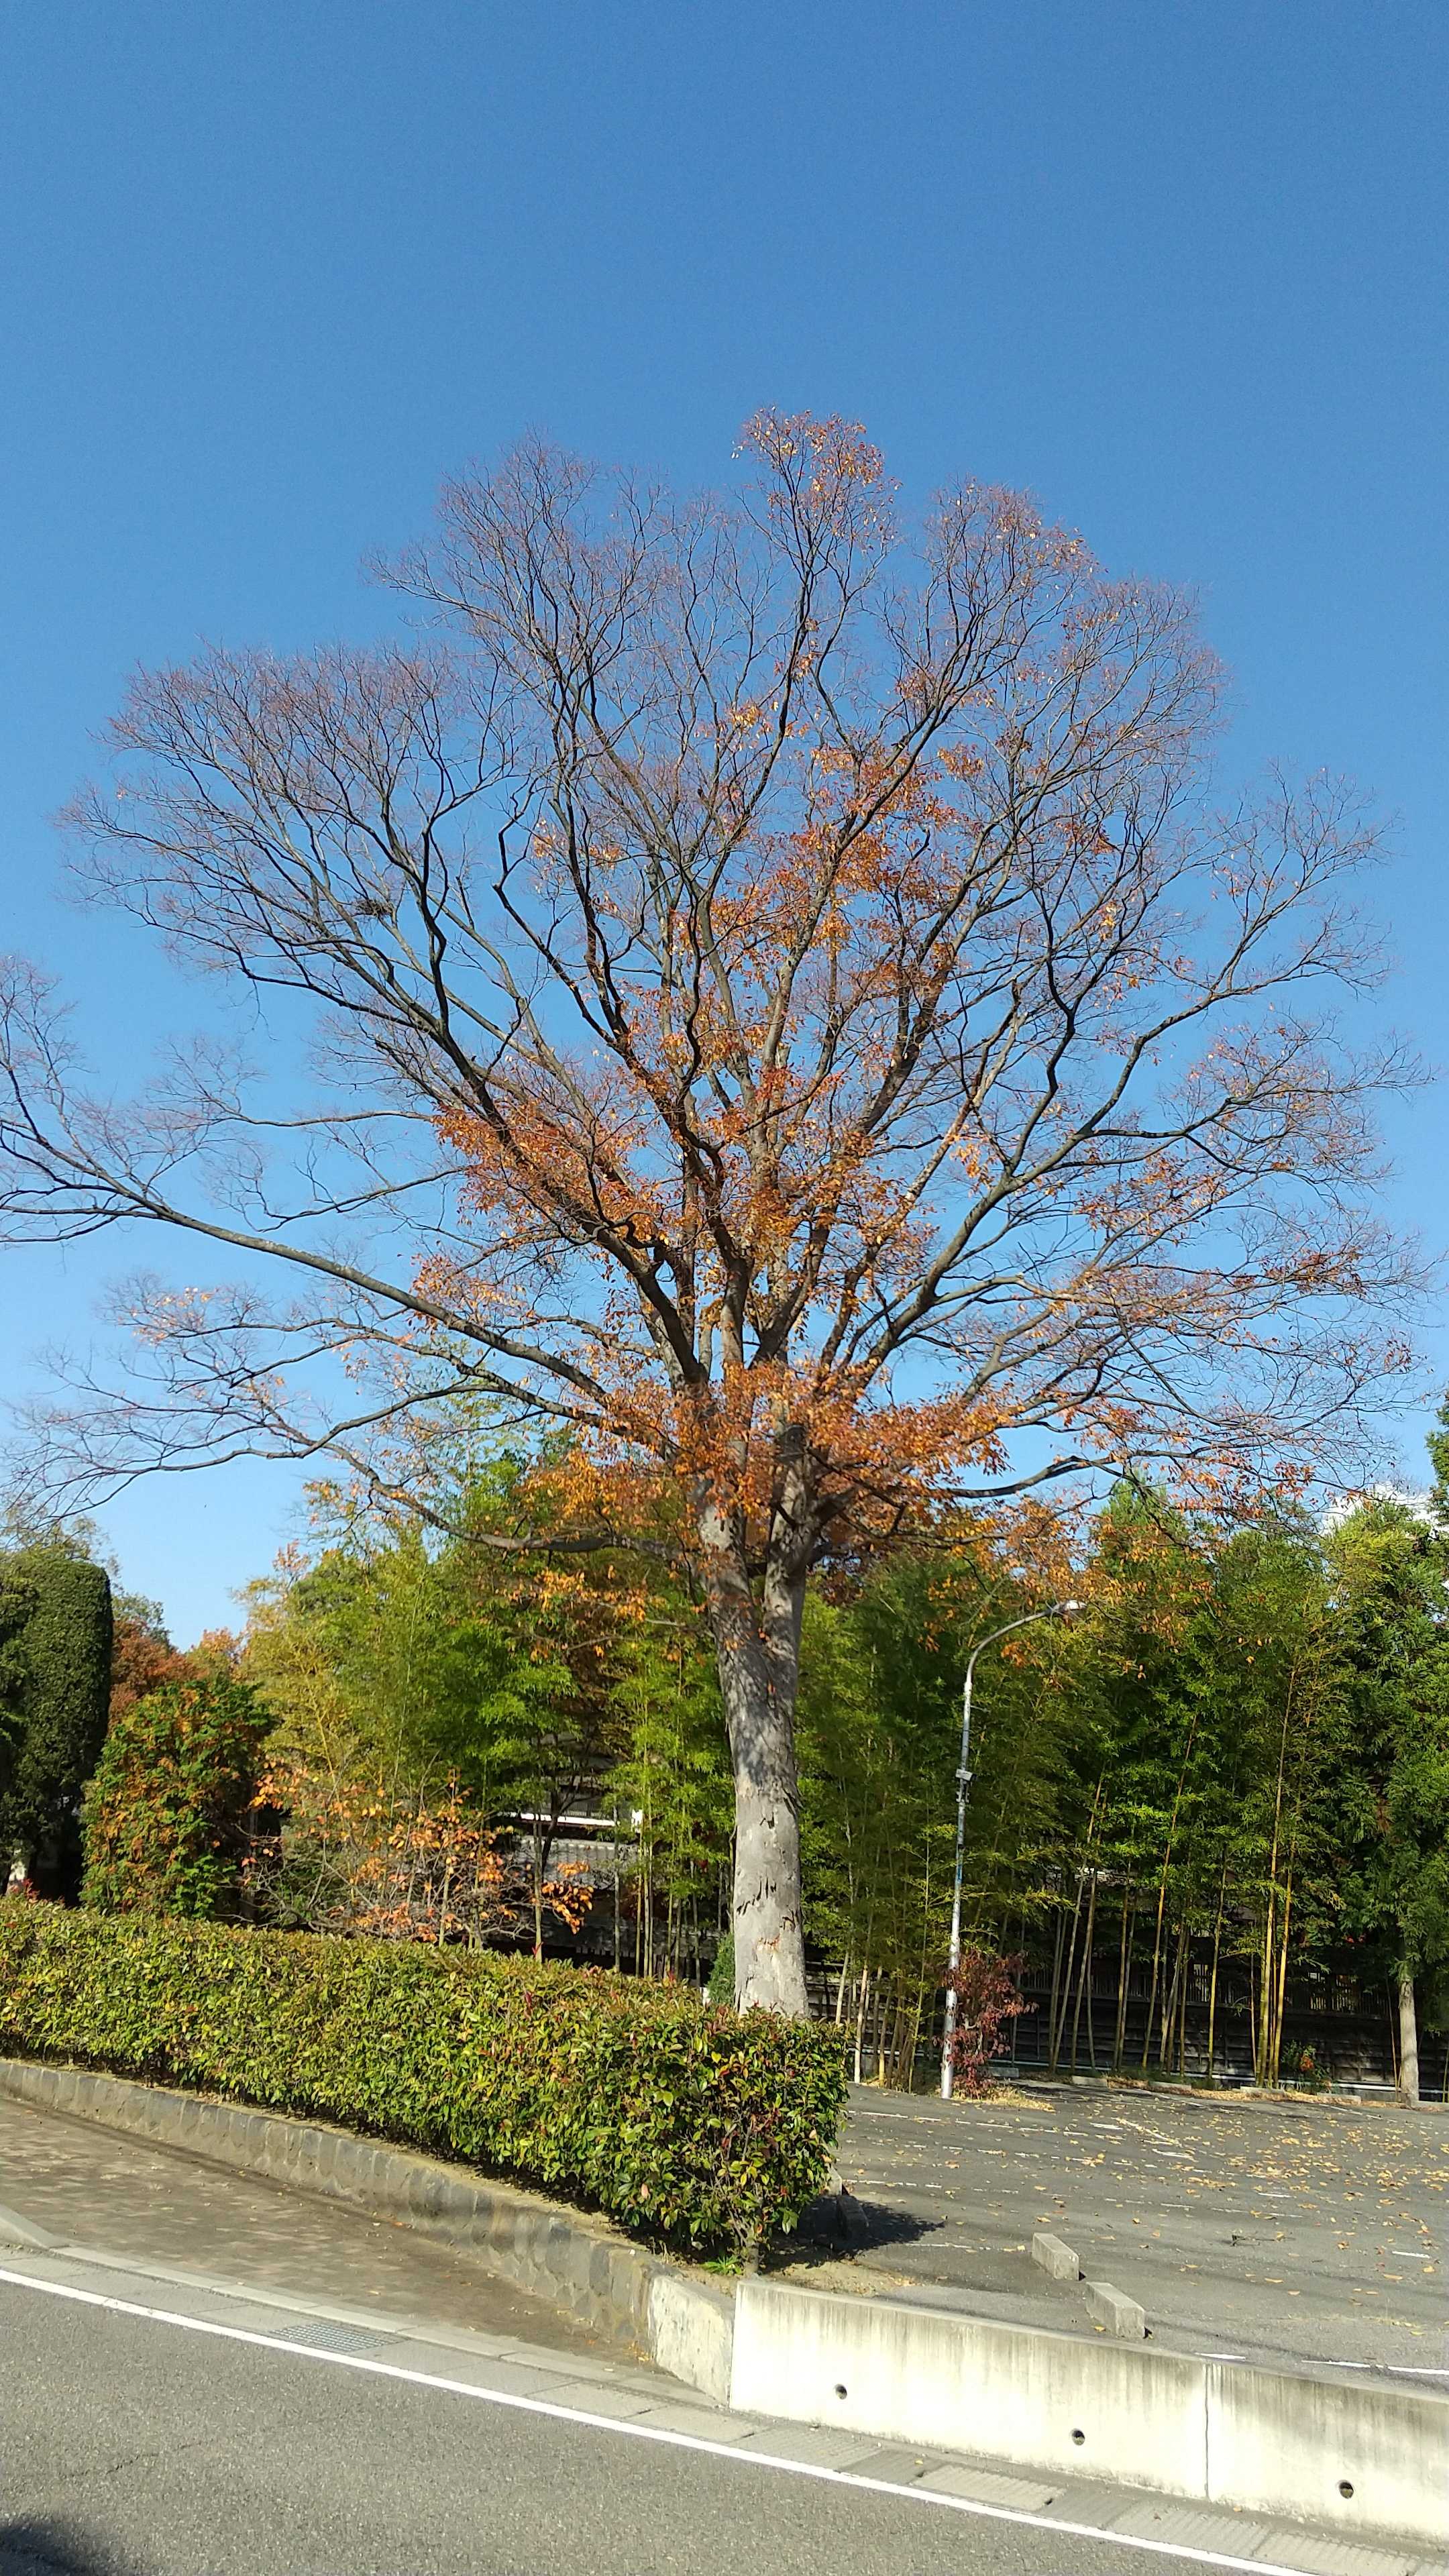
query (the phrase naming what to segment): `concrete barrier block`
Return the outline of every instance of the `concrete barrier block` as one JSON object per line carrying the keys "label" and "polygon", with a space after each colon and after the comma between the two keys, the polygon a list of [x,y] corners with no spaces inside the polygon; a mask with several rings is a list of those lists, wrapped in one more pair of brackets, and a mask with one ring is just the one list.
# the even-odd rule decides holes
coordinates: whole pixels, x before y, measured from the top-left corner
{"label": "concrete barrier block", "polygon": [[1207,2458],[1209,2499],[1274,2516],[1303,2519],[1348,2532],[1394,2532],[1442,2551],[1449,2526],[1449,2399],[1406,2389],[1310,2378],[1240,2364],[1209,2364]]}
{"label": "concrete barrier block", "polygon": [[877,2435],[921,2448],[956,2449],[1052,2474],[1116,2478],[1199,2500],[1206,2491],[1206,2364],[1196,2359],[891,2302],[847,2298],[746,2280],[737,2295],[731,2402],[738,2409]]}
{"label": "concrete barrier block", "polygon": [[359,2199],[364,2157],[372,2152],[362,2141],[338,2137],[335,2144],[328,2181],[328,2196],[348,2200]]}
{"label": "concrete barrier block", "polygon": [[657,2364],[719,2403],[731,2404],[735,2308],[727,2293],[715,2292],[656,2266],[648,2286],[648,2346]]}
{"label": "concrete barrier block", "polygon": [[1083,2299],[1095,2322],[1118,2340],[1141,2342],[1147,2331],[1145,2312],[1141,2305],[1105,2282],[1086,2280],[1083,2285]]}
{"label": "concrete barrier block", "polygon": [[622,2321],[622,2328],[634,2341],[646,2342],[649,2332],[650,2304],[657,2267],[652,2260],[624,2244],[614,2243],[609,2248],[610,2270],[608,2301],[611,2312]]}
{"label": "concrete barrier block", "polygon": [[314,2133],[317,2142],[313,2165],[314,2179],[331,2187],[336,2169],[339,2141],[336,2133],[329,2130],[320,2130]]}
{"label": "concrete barrier block", "polygon": [[477,2194],[444,2175],[440,2181],[432,2223],[435,2230],[454,2243],[463,2242],[476,2233],[486,2234],[486,2220],[481,2220]]}
{"label": "concrete barrier block", "polygon": [[487,2241],[494,2254],[501,2258],[511,2258],[517,2250],[519,2213],[500,2196],[487,2219]]}
{"label": "concrete barrier block", "polygon": [[425,2164],[418,2164],[408,2178],[407,2205],[414,2216],[423,2222],[430,2222],[439,2215],[441,2204],[440,2179],[436,2171]]}
{"label": "concrete barrier block", "polygon": [[1048,2231],[1036,2231],[1031,2240],[1031,2257],[1054,2280],[1076,2282],[1080,2276],[1081,2267],[1077,2253],[1058,2236]]}

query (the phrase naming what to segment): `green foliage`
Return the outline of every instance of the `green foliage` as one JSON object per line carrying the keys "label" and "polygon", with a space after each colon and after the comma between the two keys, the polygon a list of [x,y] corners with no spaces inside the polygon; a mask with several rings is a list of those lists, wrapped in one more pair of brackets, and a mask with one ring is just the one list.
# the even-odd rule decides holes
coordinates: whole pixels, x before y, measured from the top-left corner
{"label": "green foliage", "polygon": [[0,2048],[187,2086],[304,2117],[323,2118],[475,2164],[597,2207],[627,2226],[705,2254],[793,2224],[825,2179],[845,2096],[838,2035],[768,2014],[721,2011],[678,1985],[647,1985],[607,1973],[401,1944],[240,1930],[168,1919],[73,1913],[13,1900],[0,1903]]}
{"label": "green foliage", "polygon": [[24,1853],[35,1885],[44,1893],[73,1897],[79,1884],[81,1857],[79,1822],[81,1795],[104,1741],[108,1716],[112,1638],[111,1589],[105,1570],[58,1541],[16,1551],[0,1562],[0,1575],[12,1598],[18,1586],[31,1596],[23,1621],[14,1621],[5,1649],[12,1717],[19,1715],[18,1740],[0,1810],[0,1854]]}
{"label": "green foliage", "polygon": [[[4,1560],[0,1560],[0,1815],[5,1810],[24,1733],[26,1666],[23,1641],[25,1628],[35,1606],[34,1588],[11,1575]],[[8,1852],[0,1848],[0,1879],[8,1871]]]}
{"label": "green foliage", "polygon": [[707,1999],[711,2005],[729,2005],[733,2002],[735,1983],[735,1953],[733,1935],[728,1932],[721,1940],[712,1965],[707,1987]]}
{"label": "green foliage", "polygon": [[[963,1548],[933,1555],[901,1553],[843,1604],[807,1599],[802,1650],[799,1732],[801,1815],[808,1932],[828,1958],[845,1963],[863,2003],[863,1975],[891,2005],[883,2044],[887,2065],[908,2083],[921,2030],[934,2016],[948,1946],[963,1683],[967,1659],[976,1640],[1034,1605],[984,1554]],[[1035,1921],[1048,1901],[1041,1880],[1061,1807],[1075,1795],[1057,1683],[1064,1641],[1054,1624],[1025,1631],[1027,1643],[978,1667],[965,1882],[964,1923],[987,1946],[1010,1926]]]}
{"label": "green foliage", "polygon": [[219,1672],[164,1684],[114,1717],[85,1801],[83,1824],[86,1858],[81,1901],[101,1911],[210,1917],[236,1914],[241,1900],[241,1871],[268,1714],[251,1687]]}
{"label": "green foliage", "polygon": [[[679,1588],[660,1579],[646,1596],[619,1637],[606,1723],[612,1763],[602,1788],[614,1815],[633,1819],[634,1860],[629,1891],[634,1906],[635,1967],[649,1975],[664,1960],[680,1971],[700,1957],[702,1912],[714,1916],[730,1861],[733,1788],[714,1657],[703,1622]],[[718,2001],[734,2002],[733,1945],[730,1941],[728,1985],[711,1976],[709,1991]]]}
{"label": "green foliage", "polygon": [[[1449,2016],[1449,1499],[1438,1514],[1373,1497],[1325,1528],[1288,1511],[1230,1530],[1174,1514],[1160,1498],[1122,1488],[1093,1526],[1087,1557],[1070,1584],[1090,1605],[1070,1626],[1044,1622],[989,1650],[977,1668],[963,1907],[966,1934],[1002,1951],[1030,1950],[1052,1989],[1042,2020],[1046,2055],[1099,2058],[1088,1996],[1133,1970],[1135,2057],[1183,2063],[1188,1999],[1249,1998],[1259,2076],[1276,2081],[1291,1990],[1345,1973],[1371,1994],[1412,1973],[1429,2023]],[[809,1930],[828,1958],[849,1963],[836,2009],[867,2009],[883,2067],[909,2081],[920,2033],[932,2025],[945,1945],[962,1670],[974,1640],[1033,1604],[983,1551],[900,1554],[844,1602],[807,1607],[800,1712],[802,1830]],[[1435,1441],[1436,1462],[1449,1478],[1449,1429]],[[1103,2061],[1125,2062],[1122,2019]]]}
{"label": "green foliage", "polygon": [[[529,1872],[535,1947],[560,1919],[555,1854],[565,1815],[580,1805],[616,1817],[629,1955],[644,1974],[667,1963],[683,1974],[711,1935],[730,1848],[732,1789],[712,1653],[697,1608],[671,1576],[622,1552],[560,1562],[490,1547],[519,1517],[522,1462],[507,1456],[477,1460],[447,1506],[465,1535],[433,1549],[408,1525],[348,1525],[312,1564],[285,1563],[278,1577],[253,1587],[244,1669],[278,1717],[269,1753],[281,1773],[309,1775],[348,1795],[362,1788],[392,1816],[457,1797],[469,1818],[517,1846]],[[318,1873],[294,1806],[273,1891],[281,1920],[319,1922],[308,1895]]]}
{"label": "green foliage", "polygon": [[1442,2021],[1449,1987],[1449,1639],[1445,1635],[1447,1550],[1440,1527],[1394,1502],[1375,1498],[1338,1527],[1327,1542],[1340,1640],[1338,1680],[1344,1715],[1329,1787],[1334,1803],[1333,1851],[1337,1905],[1345,1931],[1370,1949],[1375,1966],[1395,1983],[1402,1972],[1425,1981],[1427,2020]]}

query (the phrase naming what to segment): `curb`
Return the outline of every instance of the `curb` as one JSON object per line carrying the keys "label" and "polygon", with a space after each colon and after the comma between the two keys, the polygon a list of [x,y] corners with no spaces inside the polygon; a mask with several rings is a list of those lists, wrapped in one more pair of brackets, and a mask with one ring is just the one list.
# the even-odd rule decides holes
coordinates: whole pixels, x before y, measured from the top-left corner
{"label": "curb", "polygon": [[644,2251],[603,2219],[427,2156],[333,2127],[73,2067],[0,2057],[0,2095],[83,2118],[367,2210],[441,2239],[494,2275],[567,2311],[594,2331],[721,2403],[728,2403],[734,2304],[728,2292],[692,2278],[683,2266]]}
{"label": "curb", "polygon": [[1441,2554],[1449,2499],[1449,2400],[1415,2391],[1312,2378],[1249,2364],[1225,2364],[1112,2338],[1084,2337],[955,2312],[745,2280],[737,2296],[731,2402],[736,2409],[930,2449],[958,2450],[1067,2481],[1086,2475],[1162,2495],[1316,2525],[1337,2540],[1402,2535]]}
{"label": "curb", "polygon": [[1039,2230],[1031,2236],[1030,2257],[1054,2280],[1079,2284],[1088,2310],[1101,2328],[1122,2340],[1142,2341],[1148,2333],[1144,2308],[1107,2282],[1086,2278],[1077,2252],[1053,2232]]}

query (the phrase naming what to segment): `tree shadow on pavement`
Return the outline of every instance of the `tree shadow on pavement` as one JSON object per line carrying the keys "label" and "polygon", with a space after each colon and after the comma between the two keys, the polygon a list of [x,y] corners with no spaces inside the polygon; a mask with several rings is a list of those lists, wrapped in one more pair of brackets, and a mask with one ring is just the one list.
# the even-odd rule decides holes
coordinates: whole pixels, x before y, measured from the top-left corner
{"label": "tree shadow on pavement", "polygon": [[0,2576],[142,2576],[130,2558],[120,2554],[112,2544],[89,2534],[69,2522],[48,2517],[25,2517],[0,2522]]}
{"label": "tree shadow on pavement", "polygon": [[795,2270],[886,2245],[913,2243],[937,2231],[940,2222],[861,2198],[842,2185],[839,2189],[818,2195],[804,2209],[793,2237],[775,2248],[775,2258]]}

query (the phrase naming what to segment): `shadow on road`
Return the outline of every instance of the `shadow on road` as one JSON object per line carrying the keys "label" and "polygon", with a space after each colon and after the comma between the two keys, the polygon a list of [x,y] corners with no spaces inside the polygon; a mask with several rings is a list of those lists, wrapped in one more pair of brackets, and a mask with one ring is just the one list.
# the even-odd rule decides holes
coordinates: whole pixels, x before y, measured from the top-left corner
{"label": "shadow on road", "polygon": [[795,2234],[784,2251],[792,2268],[892,2244],[914,2243],[936,2231],[939,2222],[875,2201],[865,2199],[844,2188],[817,2196],[803,2211]]}
{"label": "shadow on road", "polygon": [[138,2576],[132,2561],[119,2555],[111,2544],[95,2540],[67,2521],[44,2517],[0,2521],[0,2576]]}

